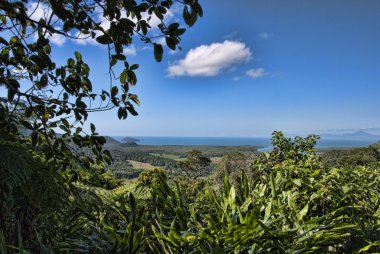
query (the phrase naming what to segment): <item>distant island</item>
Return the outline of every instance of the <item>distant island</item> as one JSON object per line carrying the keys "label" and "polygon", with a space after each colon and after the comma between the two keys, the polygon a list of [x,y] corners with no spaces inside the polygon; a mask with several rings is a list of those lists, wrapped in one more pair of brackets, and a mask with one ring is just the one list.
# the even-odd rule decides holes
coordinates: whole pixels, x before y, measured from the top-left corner
{"label": "distant island", "polygon": [[122,141],[120,142],[125,143],[131,143],[131,142],[135,143],[140,142],[140,140],[135,138],[130,137],[126,137],[120,140]]}
{"label": "distant island", "polygon": [[326,139],[343,140],[365,140],[376,141],[380,141],[380,135],[376,135],[370,134],[366,132],[362,131],[357,131],[352,133],[334,134],[328,134],[330,133],[322,134],[320,135],[322,139]]}
{"label": "distant island", "polygon": [[106,146],[111,147],[109,146],[114,147],[122,146],[127,147],[133,147],[138,146],[137,142],[141,141],[140,140],[135,138],[127,137],[125,137],[120,140],[118,140],[114,138],[109,136],[105,136],[106,140]]}

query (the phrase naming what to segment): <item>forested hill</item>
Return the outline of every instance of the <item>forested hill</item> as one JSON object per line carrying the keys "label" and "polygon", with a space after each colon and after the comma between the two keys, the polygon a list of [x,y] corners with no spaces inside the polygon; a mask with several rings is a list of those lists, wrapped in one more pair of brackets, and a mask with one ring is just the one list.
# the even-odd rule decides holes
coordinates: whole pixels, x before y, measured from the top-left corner
{"label": "forested hill", "polygon": [[122,143],[115,139],[109,136],[104,136],[106,140],[106,142],[105,146],[110,147],[119,147]]}

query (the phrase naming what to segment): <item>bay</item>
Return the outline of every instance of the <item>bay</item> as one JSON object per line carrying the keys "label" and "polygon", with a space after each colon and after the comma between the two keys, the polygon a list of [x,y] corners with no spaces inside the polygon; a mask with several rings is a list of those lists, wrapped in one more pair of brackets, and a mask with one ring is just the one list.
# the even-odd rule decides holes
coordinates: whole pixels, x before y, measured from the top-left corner
{"label": "bay", "polygon": [[[262,148],[258,151],[267,151],[271,150],[271,139],[268,137],[174,137],[152,136],[129,136],[133,138],[140,140],[136,143],[140,145],[153,145],[157,146],[164,145],[203,146],[244,146],[248,145],[253,146],[258,146]],[[355,140],[333,139],[319,139],[316,147],[320,149],[333,148],[365,147],[376,142],[372,140]],[[112,137],[120,141],[123,137],[117,136]]]}

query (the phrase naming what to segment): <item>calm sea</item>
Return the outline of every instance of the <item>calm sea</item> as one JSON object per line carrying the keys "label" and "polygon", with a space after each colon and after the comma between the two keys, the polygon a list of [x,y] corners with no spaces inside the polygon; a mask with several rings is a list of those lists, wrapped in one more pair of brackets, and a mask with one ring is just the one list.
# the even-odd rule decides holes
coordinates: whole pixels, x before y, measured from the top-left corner
{"label": "calm sea", "polygon": [[[271,142],[270,138],[263,138],[229,137],[164,137],[142,136],[135,136],[131,137],[139,140],[138,144],[143,145],[192,145],[227,146],[242,146],[244,145],[259,146],[263,148],[259,151],[267,151],[271,149]],[[338,147],[342,148],[347,147],[364,147],[369,145],[375,143],[374,141],[364,140],[346,140],[320,139],[317,144],[317,148],[329,148]],[[112,137],[120,141],[123,137]]]}

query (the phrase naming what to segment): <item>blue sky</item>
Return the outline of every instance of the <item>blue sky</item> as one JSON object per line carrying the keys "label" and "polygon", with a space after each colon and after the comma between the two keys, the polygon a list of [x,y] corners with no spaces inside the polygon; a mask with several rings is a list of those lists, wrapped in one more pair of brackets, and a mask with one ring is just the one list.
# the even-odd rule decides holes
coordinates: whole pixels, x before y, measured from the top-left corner
{"label": "blue sky", "polygon": [[[380,0],[312,0],[308,1],[290,0],[239,0],[235,1],[219,0],[201,1],[205,16],[186,32],[181,43],[183,51],[168,53],[167,47],[162,63],[155,63],[152,50],[139,44],[129,49],[129,63],[139,63],[138,84],[133,90],[140,98],[139,116],[122,121],[117,120],[116,111],[91,114],[88,121],[95,124],[100,134],[118,136],[268,136],[275,129],[300,134],[346,129],[380,128]],[[96,89],[108,87],[107,56],[105,48],[87,43],[83,45],[57,38],[54,51],[57,55],[57,62],[68,57],[76,50],[81,51],[92,70],[91,76]],[[174,10],[170,20],[176,20],[178,14]]]}

